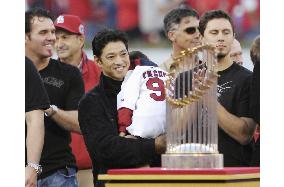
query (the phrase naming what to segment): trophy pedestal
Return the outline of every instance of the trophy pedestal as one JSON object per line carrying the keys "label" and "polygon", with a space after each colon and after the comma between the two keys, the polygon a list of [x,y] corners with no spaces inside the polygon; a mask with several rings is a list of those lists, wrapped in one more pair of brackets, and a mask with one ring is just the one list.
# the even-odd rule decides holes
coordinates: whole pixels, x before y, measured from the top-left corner
{"label": "trophy pedestal", "polygon": [[213,153],[170,153],[168,154],[163,154],[162,157],[162,167],[165,168],[181,168],[185,169],[194,168],[223,168],[223,154]]}

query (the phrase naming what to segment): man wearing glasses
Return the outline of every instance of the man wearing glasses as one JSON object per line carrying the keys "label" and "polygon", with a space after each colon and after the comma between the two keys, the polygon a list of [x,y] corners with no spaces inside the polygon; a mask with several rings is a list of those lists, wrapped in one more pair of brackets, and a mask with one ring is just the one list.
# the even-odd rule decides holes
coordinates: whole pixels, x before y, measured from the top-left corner
{"label": "man wearing glasses", "polygon": [[168,38],[172,43],[172,46],[173,50],[170,58],[165,61],[158,66],[168,72],[169,72],[170,68],[170,64],[171,65],[173,61],[173,57],[178,56],[180,52],[188,48],[192,48],[201,44],[200,35],[199,30],[198,32],[199,21],[199,17],[197,13],[194,9],[188,8],[176,8],[171,11],[165,16],[164,21],[164,29],[165,33]]}

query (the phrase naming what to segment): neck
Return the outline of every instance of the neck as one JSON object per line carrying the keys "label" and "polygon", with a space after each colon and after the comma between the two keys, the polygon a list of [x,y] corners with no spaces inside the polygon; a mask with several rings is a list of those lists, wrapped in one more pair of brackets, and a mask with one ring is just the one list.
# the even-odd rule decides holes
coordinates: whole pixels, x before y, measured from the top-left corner
{"label": "neck", "polygon": [[80,51],[78,52],[73,55],[66,58],[60,58],[60,62],[61,61],[68,64],[78,67],[78,66],[80,63],[82,59],[83,53],[82,55],[82,51]]}
{"label": "neck", "polygon": [[123,81],[124,80],[119,81],[107,76],[102,73],[102,77],[104,81],[104,88],[107,90],[111,90],[111,91],[116,93],[116,94],[120,91],[121,85]]}
{"label": "neck", "polygon": [[177,46],[173,45],[173,50],[172,57],[175,57],[179,55],[181,51],[186,50],[184,49],[183,49]]}
{"label": "neck", "polygon": [[233,62],[230,57],[229,54],[224,57],[220,59],[218,59],[217,67],[218,71],[222,71],[230,67],[233,63]]}
{"label": "neck", "polygon": [[31,52],[30,53],[27,49],[25,55],[25,56],[29,58],[33,63],[38,71],[42,70],[43,69],[48,66],[48,65],[50,58],[51,57],[45,57],[41,58]]}

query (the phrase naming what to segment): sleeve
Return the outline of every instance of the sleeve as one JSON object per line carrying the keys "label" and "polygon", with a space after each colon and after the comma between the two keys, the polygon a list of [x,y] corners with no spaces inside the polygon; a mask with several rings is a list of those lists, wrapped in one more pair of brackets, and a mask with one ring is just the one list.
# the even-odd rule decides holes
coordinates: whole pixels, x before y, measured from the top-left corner
{"label": "sleeve", "polygon": [[127,108],[123,108],[125,107],[118,109],[118,120],[119,132],[124,132],[125,134],[126,130],[126,126],[127,127],[132,123],[132,119],[133,111]]}
{"label": "sleeve", "polygon": [[243,83],[239,89],[240,89],[239,96],[238,96],[239,98],[236,104],[237,104],[237,111],[236,115],[240,117],[250,117],[251,119],[251,115],[249,110],[250,100],[250,89],[251,77],[251,73],[250,75],[246,77],[243,81]]}
{"label": "sleeve", "polygon": [[49,108],[49,99],[46,91],[40,76],[38,72],[30,60],[26,58],[25,63],[25,112],[29,112],[29,111],[41,109],[45,110],[45,109]]}
{"label": "sleeve", "polygon": [[92,159],[95,159],[96,162],[107,167],[112,168],[122,168],[137,167],[150,162],[150,160],[154,157],[155,153],[155,143],[154,139],[131,139],[118,136],[118,132],[116,127],[106,115],[105,111],[103,108],[102,98],[97,96],[91,99],[91,98],[87,96],[82,99],[79,106],[79,122],[84,138],[87,148]]}
{"label": "sleeve", "polygon": [[143,67],[139,66],[137,66],[127,80],[122,83],[121,90],[118,95],[117,98],[118,98],[117,103],[117,107],[118,111],[120,108],[127,108],[134,111],[136,103],[139,97],[140,90],[141,84],[141,80]]}
{"label": "sleeve", "polygon": [[78,104],[80,100],[84,93],[84,84],[80,71],[76,68],[72,68],[72,73],[70,77],[71,77],[70,79],[68,92],[66,97],[65,106],[65,110],[77,110],[78,108]]}

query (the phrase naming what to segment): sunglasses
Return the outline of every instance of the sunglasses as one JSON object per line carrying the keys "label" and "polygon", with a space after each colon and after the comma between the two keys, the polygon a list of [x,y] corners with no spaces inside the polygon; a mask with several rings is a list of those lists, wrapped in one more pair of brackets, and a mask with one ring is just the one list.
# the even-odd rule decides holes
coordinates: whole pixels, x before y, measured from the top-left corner
{"label": "sunglasses", "polygon": [[188,34],[193,34],[198,31],[198,27],[189,27],[185,29],[184,28],[184,32],[186,32]]}

